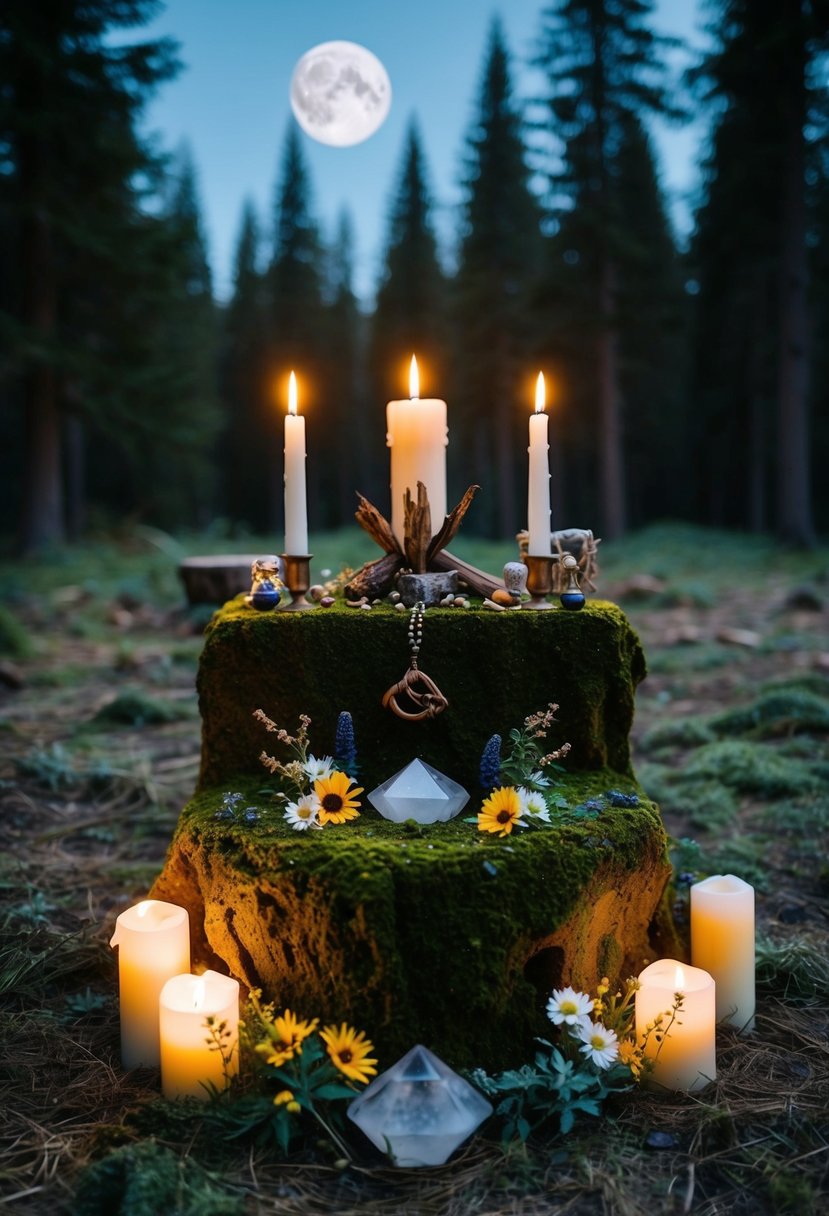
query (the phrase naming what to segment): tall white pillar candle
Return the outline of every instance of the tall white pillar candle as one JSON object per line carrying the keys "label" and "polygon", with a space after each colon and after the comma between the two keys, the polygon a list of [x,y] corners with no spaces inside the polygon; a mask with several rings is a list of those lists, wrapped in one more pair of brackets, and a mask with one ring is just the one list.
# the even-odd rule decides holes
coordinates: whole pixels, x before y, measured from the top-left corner
{"label": "tall white pillar candle", "polygon": [[546,556],[551,554],[550,472],[549,465],[548,418],[545,410],[545,386],[543,373],[539,373],[536,386],[535,412],[530,415],[529,428],[528,529],[528,554],[535,556]]}
{"label": "tall white pillar candle", "polygon": [[[210,1084],[221,1090],[226,1087],[228,1078],[238,1072],[239,983],[234,978],[209,970],[201,975],[178,975],[168,980],[161,991],[157,1016],[160,1032],[162,1093],[167,1098],[190,1096],[208,1099]],[[207,1018],[213,1018],[212,1031]]]}
{"label": "tall white pillar candle", "polygon": [[753,887],[735,875],[715,875],[693,885],[690,892],[691,936],[692,963],[712,974],[716,982],[716,1018],[742,1029],[753,1029],[755,1006],[755,901]]}
{"label": "tall white pillar candle", "polygon": [[406,488],[410,490],[413,499],[417,499],[417,482],[422,482],[426,487],[431,511],[432,533],[437,533],[447,513],[446,467],[446,448],[448,443],[447,406],[445,401],[438,399],[420,399],[419,394],[419,379],[416,358],[412,356],[410,371],[410,396],[408,400],[394,400],[387,403],[387,444],[390,450],[391,479],[391,523],[394,534],[402,546],[404,539],[404,503]]}
{"label": "tall white pillar candle", "polygon": [[[707,972],[670,958],[655,962],[641,972],[639,978],[640,987],[635,994],[636,1039],[641,1043],[646,1033],[646,1028],[660,1013],[664,1015],[661,1029],[649,1033],[644,1056],[654,1062],[653,1071],[647,1075],[652,1081],[669,1089],[691,1092],[702,1088],[716,1076],[715,1025],[715,982]],[[677,991],[683,994],[682,1005],[670,1027],[670,1014]]]}
{"label": "tall white pillar candle", "polygon": [[284,476],[285,554],[300,556],[308,553],[305,418],[297,413],[297,386],[293,370],[290,374],[288,408],[284,423]]}
{"label": "tall white pillar candle", "polygon": [[166,980],[190,968],[189,918],[185,909],[163,901],[146,900],[120,914],[110,944],[119,948],[119,980],[122,1065],[126,1068],[160,1066],[158,1016],[159,996]]}

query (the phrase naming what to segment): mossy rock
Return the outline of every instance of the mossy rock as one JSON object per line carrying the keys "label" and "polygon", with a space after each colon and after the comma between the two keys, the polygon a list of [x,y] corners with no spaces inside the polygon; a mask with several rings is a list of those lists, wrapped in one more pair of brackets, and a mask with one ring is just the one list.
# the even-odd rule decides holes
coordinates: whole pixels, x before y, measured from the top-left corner
{"label": "mossy rock", "polygon": [[567,768],[585,771],[607,768],[631,776],[629,740],[636,686],[646,673],[641,643],[618,606],[592,601],[582,612],[523,612],[429,608],[426,613],[420,664],[449,700],[448,710],[431,720],[403,721],[381,705],[382,694],[402,677],[410,661],[407,640],[408,614],[383,605],[366,612],[337,602],[333,607],[304,613],[256,613],[239,597],[217,613],[208,629],[197,682],[203,723],[200,789],[210,788],[259,769],[258,755],[273,741],[251,715],[259,707],[281,726],[294,731],[300,711],[312,717],[311,740],[317,755],[332,751],[338,712],[350,710],[354,722],[362,783],[370,790],[419,756],[473,792],[477,788],[480,753],[490,734],[505,733],[551,701],[559,703],[558,722],[549,739],[551,748],[568,740],[572,745]]}
{"label": "mossy rock", "polygon": [[616,808],[603,798],[600,813],[588,818],[576,808],[613,786],[635,791],[634,782],[608,769],[563,778],[560,792],[571,810],[565,823],[515,831],[507,839],[485,835],[463,817],[427,826],[389,823],[367,807],[353,823],[302,833],[291,831],[274,796],[262,792],[262,780],[234,782],[232,789],[243,795],[231,820],[220,788],[201,793],[185,808],[164,870],[151,895],[188,907],[194,963],[216,966],[303,1015],[350,1022],[368,1031],[385,1067],[421,1040],[453,1066],[501,1069],[530,1059],[533,1036],[545,1032],[544,1001],[553,987],[567,982],[591,990],[602,977],[635,974],[650,951],[649,933],[669,876],[665,836],[658,809],[641,795],[638,807]]}

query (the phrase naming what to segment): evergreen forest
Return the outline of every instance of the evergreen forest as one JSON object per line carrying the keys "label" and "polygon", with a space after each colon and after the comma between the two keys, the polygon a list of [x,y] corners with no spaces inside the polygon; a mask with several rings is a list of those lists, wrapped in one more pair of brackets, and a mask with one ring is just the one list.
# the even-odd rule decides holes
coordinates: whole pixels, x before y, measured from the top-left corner
{"label": "evergreen forest", "polygon": [[[215,299],[193,158],[141,137],[141,118],[149,99],[181,70],[181,49],[168,39],[116,42],[112,33],[142,27],[159,11],[155,0],[6,0],[0,11],[0,525],[6,547],[33,554],[123,519],[173,531],[223,521],[231,531],[282,533],[282,443],[273,394],[291,368],[302,369],[306,403],[326,402],[328,424],[309,440],[309,513],[312,532],[350,522],[358,490],[387,510],[388,456],[377,436],[377,409],[402,393],[399,369],[416,349],[451,408],[450,499],[474,482],[485,486],[464,526],[486,537],[507,538],[525,525],[528,380],[540,366],[552,379],[553,526],[590,527],[606,540],[666,518],[765,534],[804,548],[829,529],[829,487],[820,474],[829,462],[829,3],[824,0],[713,0],[705,8],[708,52],[679,80],[669,72],[671,41],[654,32],[652,0],[540,0],[534,60],[548,83],[528,114],[513,88],[516,62],[498,19],[492,20],[458,172],[463,184],[451,271],[438,253],[427,145],[414,118],[391,174],[381,271],[370,310],[354,294],[352,220],[344,212],[331,243],[322,237],[300,131],[292,124],[274,155],[277,171],[270,215],[241,199],[231,299]],[[681,247],[673,229],[649,127],[655,114],[681,125],[691,114],[706,116],[693,230]]]}

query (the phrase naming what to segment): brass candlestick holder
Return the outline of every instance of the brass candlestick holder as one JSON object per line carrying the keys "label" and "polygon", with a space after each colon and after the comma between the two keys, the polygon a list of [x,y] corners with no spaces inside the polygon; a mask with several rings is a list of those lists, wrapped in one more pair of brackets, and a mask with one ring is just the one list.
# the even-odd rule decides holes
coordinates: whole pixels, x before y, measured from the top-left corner
{"label": "brass candlestick holder", "polygon": [[310,563],[313,555],[295,555],[281,554],[284,564],[284,580],[292,601],[279,609],[282,611],[297,611],[314,609],[316,605],[304,598],[310,586]]}
{"label": "brass candlestick holder", "polygon": [[552,564],[558,559],[551,555],[527,555],[522,558],[528,569],[527,582],[527,590],[531,597],[529,601],[522,604],[522,609],[549,610],[554,606],[545,598],[552,592]]}

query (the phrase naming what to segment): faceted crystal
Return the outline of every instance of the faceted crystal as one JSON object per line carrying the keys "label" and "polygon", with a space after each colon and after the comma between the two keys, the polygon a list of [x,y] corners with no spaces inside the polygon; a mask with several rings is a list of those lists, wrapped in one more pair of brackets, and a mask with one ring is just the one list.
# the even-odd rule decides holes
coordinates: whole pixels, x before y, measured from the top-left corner
{"label": "faceted crystal", "polygon": [[443,1164],[451,1154],[492,1113],[493,1107],[483,1096],[424,1046],[417,1045],[392,1067],[374,1080],[348,1107],[348,1115],[380,1150],[389,1153],[396,1165],[406,1167]]}
{"label": "faceted crystal", "polygon": [[382,816],[394,822],[403,822],[408,819],[424,824],[447,820],[455,816],[465,805],[469,798],[467,791],[457,783],[420,759],[414,759],[410,764],[369,793],[368,800]]}

